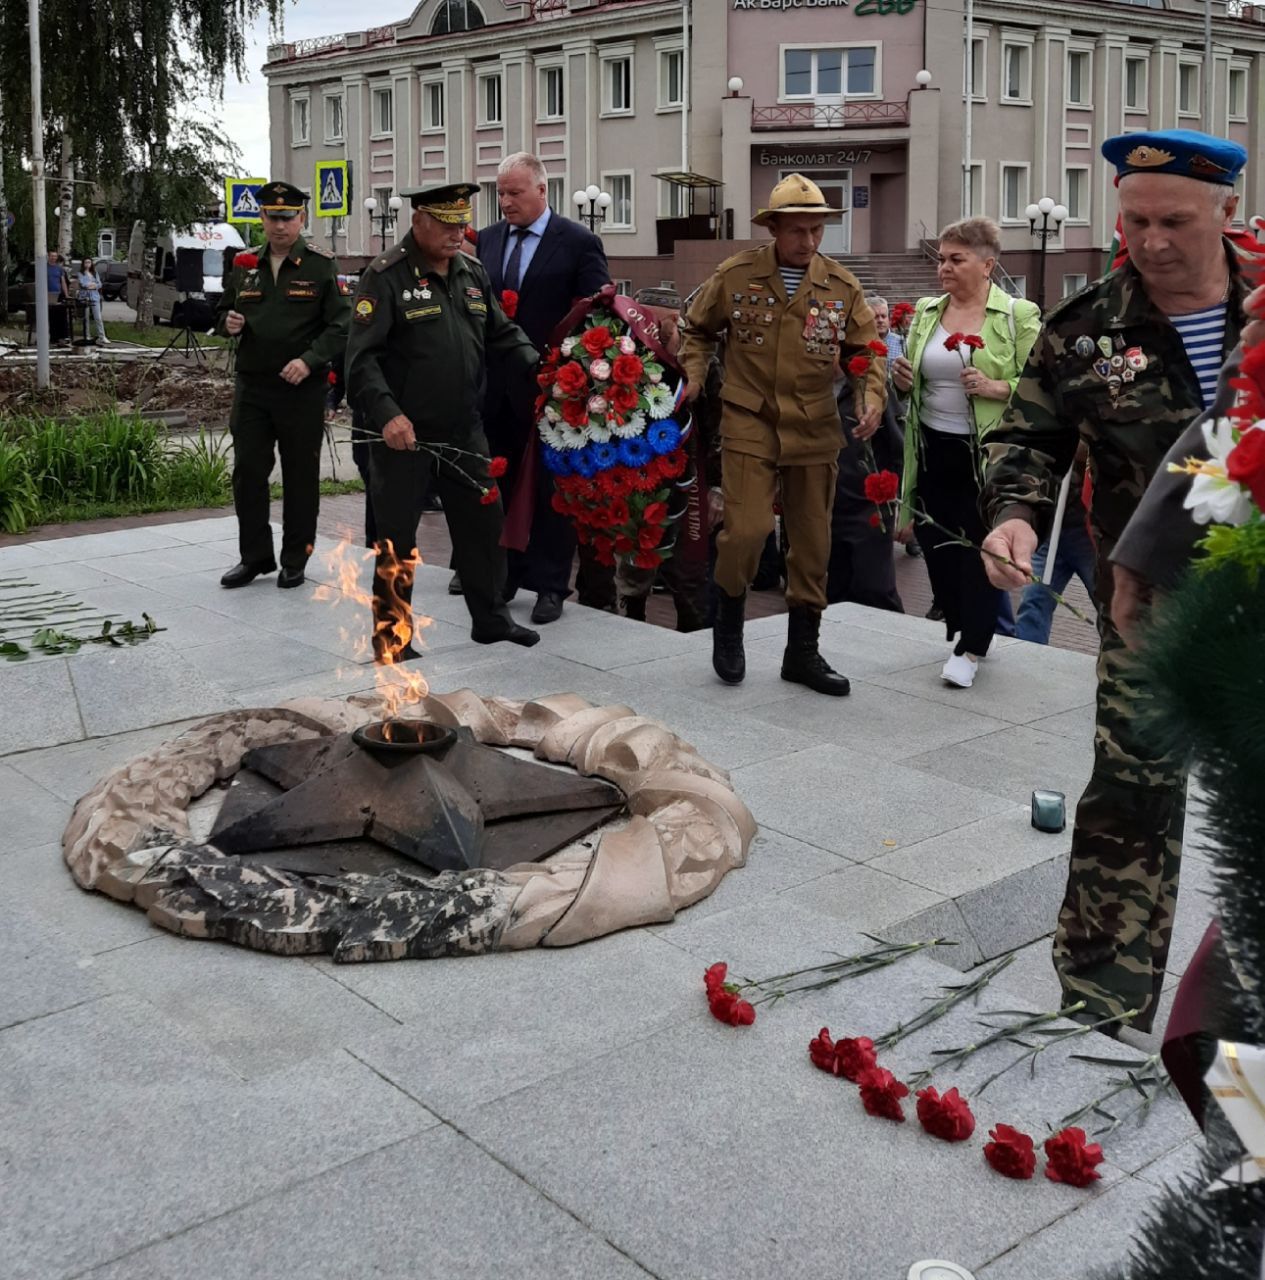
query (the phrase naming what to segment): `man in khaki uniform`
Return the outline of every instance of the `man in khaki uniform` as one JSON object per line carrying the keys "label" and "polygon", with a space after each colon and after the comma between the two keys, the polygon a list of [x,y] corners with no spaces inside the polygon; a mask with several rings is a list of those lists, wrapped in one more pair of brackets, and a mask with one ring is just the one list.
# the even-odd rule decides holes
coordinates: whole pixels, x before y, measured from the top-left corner
{"label": "man in khaki uniform", "polygon": [[[689,379],[688,399],[697,396],[720,339],[725,338],[721,423],[724,525],[717,539],[717,612],[714,625],[713,667],[723,681],[736,685],[745,675],[743,632],[745,594],[757,570],[760,552],[773,527],[775,492],[780,479],[784,520],[790,544],[787,560],[789,631],[781,678],[839,697],[850,692],[849,680],[833,671],[818,652],[821,611],[826,607],[831,518],[839,453],[845,443],[833,385],[839,369],[878,339],[874,318],[855,275],[818,251],[827,218],[838,216],[813,182],[796,173],[779,183],[753,222],[771,229],[773,244],[730,257],[705,284],[686,316],[680,358]],[[886,401],[886,361],[872,358],[864,378],[861,438],[873,435]]]}

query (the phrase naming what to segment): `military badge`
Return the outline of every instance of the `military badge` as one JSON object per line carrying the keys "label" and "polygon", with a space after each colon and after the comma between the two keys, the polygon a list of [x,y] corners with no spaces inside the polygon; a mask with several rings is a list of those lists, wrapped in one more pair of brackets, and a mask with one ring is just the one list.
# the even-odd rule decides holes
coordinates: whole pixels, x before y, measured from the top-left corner
{"label": "military badge", "polygon": [[1093,369],[1096,375],[1101,378],[1107,378],[1111,372],[1111,365],[1109,360],[1105,357],[1101,357],[1094,362]]}
{"label": "military badge", "polygon": [[1125,359],[1122,355],[1116,354],[1111,357],[1110,362],[1111,370],[1118,371],[1125,367]]}
{"label": "military badge", "polygon": [[412,300],[413,295],[411,290],[405,289],[402,293],[402,300],[407,302]]}
{"label": "military badge", "polygon": [[1097,347],[1104,357],[1111,357],[1113,350],[1113,344],[1111,338],[1104,335],[1098,339]]}
{"label": "military badge", "polygon": [[1075,341],[1074,348],[1077,355],[1082,358],[1089,358],[1094,354],[1095,348],[1093,340],[1086,335],[1081,335]]}
{"label": "military badge", "polygon": [[1125,158],[1125,164],[1131,168],[1155,168],[1164,166],[1173,162],[1177,158],[1173,153],[1157,147],[1143,145],[1133,148]]}
{"label": "military badge", "polygon": [[363,297],[357,300],[354,309],[354,319],[358,322],[366,324],[370,323],[376,310],[376,300],[369,297]]}
{"label": "military badge", "polygon": [[1121,375],[1122,379],[1125,383],[1130,383],[1134,381],[1136,377],[1136,372],[1131,368],[1126,368]]}
{"label": "military badge", "polygon": [[1144,371],[1148,366],[1148,358],[1140,347],[1133,347],[1126,350],[1124,354],[1125,362],[1129,370],[1136,372]]}

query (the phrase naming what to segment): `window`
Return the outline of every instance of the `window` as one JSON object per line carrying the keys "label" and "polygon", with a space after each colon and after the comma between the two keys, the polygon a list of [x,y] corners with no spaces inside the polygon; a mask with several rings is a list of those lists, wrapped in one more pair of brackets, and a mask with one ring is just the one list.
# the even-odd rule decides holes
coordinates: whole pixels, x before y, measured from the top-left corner
{"label": "window", "polygon": [[372,128],[374,136],[390,136],[393,131],[393,91],[391,87],[373,88],[372,95]]}
{"label": "window", "polygon": [[877,92],[877,46],[856,46],[845,48],[787,48],[783,50],[783,81],[782,98],[787,99],[837,99],[849,96],[874,96]]}
{"label": "window", "polygon": [[1147,111],[1148,81],[1148,60],[1144,57],[1125,57],[1125,82],[1124,103],[1126,110]]}
{"label": "window", "polygon": [[1027,299],[1027,284],[1026,275],[1017,275],[1010,278],[1014,297],[1022,299]]}
{"label": "window", "polygon": [[324,129],[326,142],[341,142],[344,137],[344,122],[343,99],[342,95],[329,95],[324,98]]}
{"label": "window", "polygon": [[1003,101],[1020,102],[1027,102],[1031,100],[1030,71],[1031,47],[1025,44],[1004,44],[1002,48],[1002,81],[1001,96]]}
{"label": "window", "polygon": [[481,126],[502,124],[502,78],[500,73],[485,74],[479,78],[478,99],[478,123]]}
{"label": "window", "polygon": [[445,126],[445,86],[443,81],[431,81],[422,84],[422,108],[423,118],[422,125],[423,131],[442,131]]}
{"label": "window", "polygon": [[971,56],[968,62],[965,56],[965,45],[964,43],[964,55],[963,94],[966,95],[968,91],[973,99],[983,99],[986,95],[986,54],[987,44],[985,38],[977,37],[972,39]]}
{"label": "window", "polygon": [[498,198],[496,180],[479,182],[480,189],[475,210],[476,216],[476,229],[481,230],[493,225],[501,218]]}
{"label": "window", "polygon": [[611,204],[608,209],[604,225],[606,229],[632,230],[634,226],[633,183],[633,174],[630,172],[602,173],[602,185],[612,198]]}
{"label": "window", "polygon": [[1074,106],[1091,106],[1091,88],[1092,56],[1089,51],[1070,50],[1067,55],[1066,94],[1066,104]]}
{"label": "window", "polygon": [[1066,298],[1086,287],[1088,282],[1086,273],[1069,273],[1062,276],[1062,297]]}
{"label": "window", "polygon": [[684,55],[682,49],[660,50],[658,65],[658,105],[661,109],[678,108],[684,105]]}
{"label": "window", "polygon": [[1024,211],[1028,203],[1028,165],[1004,164],[1000,165],[1001,183],[1001,217],[1003,221],[1015,222],[1024,220]]}
{"label": "window", "polygon": [[430,34],[435,35],[481,29],[485,24],[484,16],[474,0],[444,0],[437,9],[431,24]]}
{"label": "window", "polygon": [[1089,195],[1090,171],[1083,167],[1070,167],[1065,170],[1064,188],[1066,193],[1065,202],[1068,212],[1068,222],[1087,222],[1090,214]]}
{"label": "window", "polygon": [[564,70],[562,66],[547,66],[539,69],[538,82],[537,120],[548,120],[559,120],[565,117]]}
{"label": "window", "polygon": [[1247,120],[1248,76],[1247,68],[1231,68],[1229,72],[1228,87],[1228,114],[1233,119]]}
{"label": "window", "polygon": [[964,207],[969,210],[969,216],[984,216],[984,167],[982,163],[972,163],[965,178],[967,189],[965,194]]}
{"label": "window", "polygon": [[625,278],[613,281],[615,288],[617,294],[627,297],[633,297],[632,280]]}
{"label": "window", "polygon": [[546,192],[548,204],[553,210],[561,212],[567,210],[568,202],[564,178],[557,177],[548,177],[546,184]]}
{"label": "window", "polygon": [[689,196],[688,189],[676,183],[658,181],[659,193],[659,216],[669,218],[687,217],[689,213]]}
{"label": "window", "polygon": [[301,98],[295,98],[291,99],[292,119],[292,145],[297,146],[310,144],[309,100],[306,96]]}
{"label": "window", "polygon": [[602,77],[603,87],[602,114],[628,114],[633,112],[632,56],[621,56],[604,59],[602,65]]}
{"label": "window", "polygon": [[1198,115],[1200,109],[1199,97],[1200,93],[1200,65],[1191,63],[1180,64],[1178,70],[1178,112],[1184,114]]}

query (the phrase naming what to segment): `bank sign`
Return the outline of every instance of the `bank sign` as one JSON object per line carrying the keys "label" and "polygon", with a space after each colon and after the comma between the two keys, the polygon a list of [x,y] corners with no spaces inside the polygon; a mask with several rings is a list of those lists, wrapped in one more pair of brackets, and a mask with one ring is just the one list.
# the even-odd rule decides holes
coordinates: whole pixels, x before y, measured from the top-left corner
{"label": "bank sign", "polygon": [[776,11],[852,8],[856,16],[883,16],[908,14],[916,8],[918,0],[854,0],[823,0],[733,0],[733,11],[753,10]]}

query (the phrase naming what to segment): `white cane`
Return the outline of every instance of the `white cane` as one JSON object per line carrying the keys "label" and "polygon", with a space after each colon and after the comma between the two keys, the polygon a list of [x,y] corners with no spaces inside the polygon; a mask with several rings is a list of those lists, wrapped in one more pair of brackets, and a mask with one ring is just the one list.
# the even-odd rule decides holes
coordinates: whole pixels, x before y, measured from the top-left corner
{"label": "white cane", "polygon": [[1061,534],[1061,529],[1069,495],[1070,485],[1073,472],[1069,470],[1063,478],[1058,495],[1045,565],[1045,569],[1041,580],[1043,584],[1047,584],[1053,575]]}

